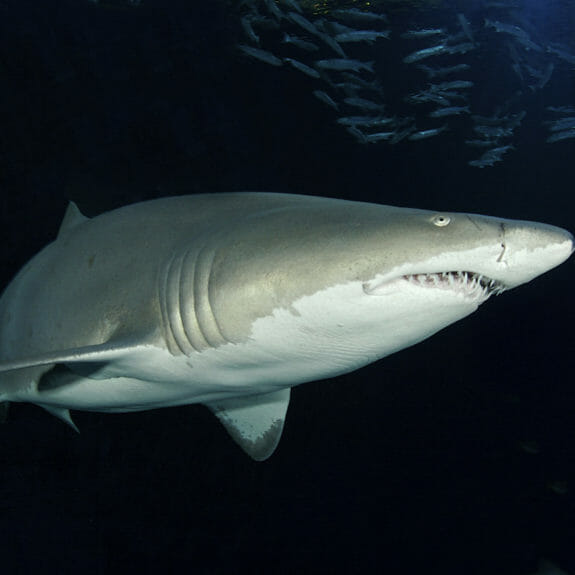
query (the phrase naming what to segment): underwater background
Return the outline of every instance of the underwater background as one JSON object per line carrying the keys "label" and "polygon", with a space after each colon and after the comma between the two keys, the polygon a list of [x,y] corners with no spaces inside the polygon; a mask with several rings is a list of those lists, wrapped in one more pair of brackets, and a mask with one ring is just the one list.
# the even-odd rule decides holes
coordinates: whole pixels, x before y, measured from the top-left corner
{"label": "underwater background", "polygon": [[[566,573],[575,573],[575,427],[573,262],[482,306],[475,314],[420,344],[347,376],[294,389],[281,444],[268,462],[254,463],[236,446],[205,407],[191,406],[121,415],[75,412],[79,435],[35,405],[12,405],[8,422],[0,430],[0,562],[2,573],[288,573],[342,573],[528,575],[544,557]],[[245,190],[301,193],[430,209],[472,212],[551,223],[575,231],[575,135],[549,142],[557,116],[569,119],[575,102],[575,5],[572,0],[388,2],[301,2],[302,15],[310,21],[347,9],[387,15],[391,38],[352,46],[344,57],[372,63],[380,87],[373,98],[411,129],[399,142],[364,143],[337,121],[358,113],[328,106],[312,92],[334,89],[325,76],[314,77],[291,64],[272,65],[237,48],[251,44],[244,22],[260,16],[253,46],[280,59],[295,58],[281,39],[297,30],[297,18],[274,17],[274,9],[295,13],[293,3],[172,0],[111,1],[67,0],[0,0],[0,190],[2,234],[2,288],[29,258],[55,237],[69,199],[89,216],[133,202],[170,195]],[[445,126],[428,118],[433,109],[414,105],[407,99],[434,83],[404,59],[430,45],[401,39],[405,31],[443,28],[451,39],[465,20],[471,28],[470,49],[457,54],[457,64],[470,65],[462,77],[472,85],[464,113],[451,117],[440,135],[410,141],[416,131]],[[498,145],[512,146],[495,165],[469,165],[482,154],[469,144],[479,124],[497,127],[504,116],[521,119]],[[303,52],[298,62],[313,68],[316,56]],[[298,35],[314,42],[313,33],[299,30]],[[435,65],[433,55],[421,63]]]}

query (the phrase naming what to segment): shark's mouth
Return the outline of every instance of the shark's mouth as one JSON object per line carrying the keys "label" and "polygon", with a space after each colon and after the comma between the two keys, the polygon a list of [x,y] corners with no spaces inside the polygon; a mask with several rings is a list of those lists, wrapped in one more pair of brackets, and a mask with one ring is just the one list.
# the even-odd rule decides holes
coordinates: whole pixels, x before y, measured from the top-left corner
{"label": "shark's mouth", "polygon": [[404,275],[403,278],[412,284],[424,287],[436,288],[454,291],[471,298],[484,301],[492,295],[498,295],[504,291],[506,287],[503,283],[474,272],[462,271],[453,272],[427,273]]}

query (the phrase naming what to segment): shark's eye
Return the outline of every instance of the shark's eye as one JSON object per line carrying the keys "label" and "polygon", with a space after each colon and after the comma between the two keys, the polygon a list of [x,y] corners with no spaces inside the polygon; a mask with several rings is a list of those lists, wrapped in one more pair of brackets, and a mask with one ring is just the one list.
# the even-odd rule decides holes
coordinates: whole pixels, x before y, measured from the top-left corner
{"label": "shark's eye", "polygon": [[435,216],[434,216],[432,220],[433,224],[439,227],[443,227],[448,225],[449,224],[451,220],[449,216],[439,214]]}

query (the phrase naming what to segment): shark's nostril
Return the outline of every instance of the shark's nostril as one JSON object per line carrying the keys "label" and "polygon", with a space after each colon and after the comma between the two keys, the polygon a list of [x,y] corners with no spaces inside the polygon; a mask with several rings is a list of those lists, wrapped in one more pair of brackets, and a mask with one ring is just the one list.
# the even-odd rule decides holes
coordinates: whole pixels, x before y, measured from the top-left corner
{"label": "shark's nostril", "polygon": [[497,259],[497,262],[502,262],[503,260],[506,249],[506,244],[503,242],[502,241],[501,246],[502,250],[500,254]]}
{"label": "shark's nostril", "polygon": [[502,238],[501,241],[501,246],[502,250],[500,254],[497,259],[498,263],[502,262],[505,254],[506,249],[505,232],[505,224],[502,222],[500,225],[500,230]]}

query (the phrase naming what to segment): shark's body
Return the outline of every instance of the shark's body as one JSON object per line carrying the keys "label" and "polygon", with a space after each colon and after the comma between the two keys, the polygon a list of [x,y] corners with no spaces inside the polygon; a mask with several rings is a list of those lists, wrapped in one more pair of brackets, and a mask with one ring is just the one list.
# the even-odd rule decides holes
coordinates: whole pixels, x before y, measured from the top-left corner
{"label": "shark's body", "polygon": [[71,423],[69,410],[131,411],[202,402],[214,411],[237,442],[256,460],[271,455],[281,435],[291,386],[348,372],[422,340],[473,311],[490,295],[522,284],[566,260],[574,249],[570,233],[551,226],[465,214],[449,214],[322,198],[280,194],[240,193],[168,198],[131,205],[88,220],[71,204],[57,239],[23,267],[0,299],[0,402],[23,401],[40,405]]}

